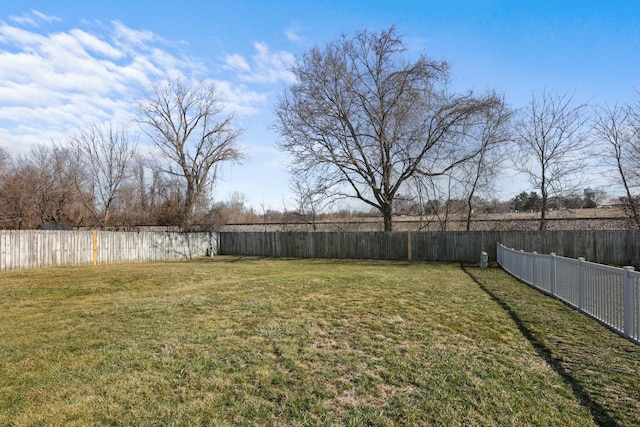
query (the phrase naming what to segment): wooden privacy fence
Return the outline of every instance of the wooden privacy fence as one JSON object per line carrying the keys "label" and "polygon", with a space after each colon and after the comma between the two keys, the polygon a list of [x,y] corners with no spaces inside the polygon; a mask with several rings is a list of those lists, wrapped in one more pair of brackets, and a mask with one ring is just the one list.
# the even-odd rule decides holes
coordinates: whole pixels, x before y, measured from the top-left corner
{"label": "wooden privacy fence", "polygon": [[190,233],[174,232],[124,232],[94,231],[63,231],[5,230],[0,232],[0,271],[53,266],[92,264],[101,264],[178,259],[189,259],[195,256],[213,255],[217,249],[217,234],[209,232]]}
{"label": "wooden privacy fence", "polygon": [[496,261],[496,244],[500,242],[507,246],[543,253],[550,253],[573,258],[583,257],[592,262],[615,265],[638,265],[640,261],[640,230],[589,230],[585,231],[484,231],[466,232],[460,231],[438,232],[219,232],[219,254],[226,255],[319,258],[412,260],[419,261],[478,262],[482,251],[487,252],[490,261]]}
{"label": "wooden privacy fence", "polygon": [[560,231],[392,232],[203,232],[196,233],[166,232],[22,231],[0,231],[0,271],[51,266],[148,261],[172,259],[184,259],[218,253],[225,255],[353,259],[378,259],[457,262],[478,262],[483,251],[488,253],[490,261],[496,261],[496,243],[500,242],[509,247],[516,247],[529,252],[550,253],[572,258],[584,257],[588,261],[612,265],[633,265],[640,268],[640,230]]}

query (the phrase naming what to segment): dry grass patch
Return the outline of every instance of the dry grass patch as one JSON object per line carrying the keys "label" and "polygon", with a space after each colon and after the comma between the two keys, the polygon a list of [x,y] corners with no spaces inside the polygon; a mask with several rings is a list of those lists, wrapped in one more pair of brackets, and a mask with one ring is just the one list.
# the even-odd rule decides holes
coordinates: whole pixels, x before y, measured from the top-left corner
{"label": "dry grass patch", "polygon": [[[183,262],[53,269],[5,273],[0,278],[0,425],[398,425],[596,425],[607,420],[629,426],[638,416],[638,348],[586,318],[524,287],[497,270],[467,270],[456,265],[359,261],[242,259],[224,257]],[[617,349],[602,362],[619,368],[607,373],[585,363],[578,354],[602,354]],[[539,330],[530,325],[550,309],[558,321]],[[577,331],[589,338],[570,340],[562,337],[565,321]],[[575,382],[593,375],[585,370],[592,369],[599,378],[577,388]],[[563,375],[555,364],[566,363],[571,376]],[[575,392],[586,389],[591,401]]]}

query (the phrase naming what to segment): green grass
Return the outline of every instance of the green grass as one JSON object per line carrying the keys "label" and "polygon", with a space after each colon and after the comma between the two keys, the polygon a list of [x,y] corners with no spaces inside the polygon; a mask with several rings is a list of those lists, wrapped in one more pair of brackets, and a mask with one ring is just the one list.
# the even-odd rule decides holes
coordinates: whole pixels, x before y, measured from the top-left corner
{"label": "green grass", "polygon": [[0,274],[0,425],[345,425],[350,426],[379,425],[574,425],[636,425],[640,415],[640,348],[583,315],[515,281],[499,270],[441,264],[356,261],[244,259],[223,257],[193,261],[43,269]]}

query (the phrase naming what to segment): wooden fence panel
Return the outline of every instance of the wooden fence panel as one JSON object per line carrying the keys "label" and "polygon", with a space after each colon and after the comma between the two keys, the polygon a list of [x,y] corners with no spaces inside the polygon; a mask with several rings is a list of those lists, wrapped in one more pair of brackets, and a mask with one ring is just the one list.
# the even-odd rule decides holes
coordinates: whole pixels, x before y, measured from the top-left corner
{"label": "wooden fence panel", "polygon": [[589,261],[612,265],[640,265],[640,230],[588,230],[584,231],[485,231],[463,232],[458,231],[440,232],[248,232],[219,232],[220,254],[256,256],[355,259],[377,259],[406,260],[411,252],[411,259],[418,261],[478,262],[481,252],[487,252],[490,261],[496,261],[496,245],[499,241],[508,247],[541,253],[550,253],[573,258],[583,257]]}
{"label": "wooden fence panel", "polygon": [[96,244],[94,248],[94,231],[26,230],[0,230],[0,271],[54,266],[92,264],[94,260],[94,250],[97,255],[96,263],[103,264],[178,259],[187,259],[208,254],[217,253],[218,243],[216,233],[207,232],[191,233],[169,232],[98,232]]}

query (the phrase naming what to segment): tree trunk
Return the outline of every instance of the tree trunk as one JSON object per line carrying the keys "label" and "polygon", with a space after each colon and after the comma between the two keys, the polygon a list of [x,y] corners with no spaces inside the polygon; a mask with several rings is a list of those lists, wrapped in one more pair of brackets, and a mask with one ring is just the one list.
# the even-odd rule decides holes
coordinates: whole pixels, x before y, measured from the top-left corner
{"label": "tree trunk", "polygon": [[541,212],[540,219],[539,230],[545,230],[546,228],[546,222],[547,202],[547,197],[544,191],[542,196],[541,203]]}
{"label": "tree trunk", "polygon": [[383,213],[384,223],[384,231],[386,232],[393,231],[392,214],[393,214],[392,203],[388,203],[382,206],[383,208],[382,215]]}
{"label": "tree trunk", "polygon": [[627,201],[626,205],[629,210],[634,221],[636,227],[640,229],[640,213],[638,203],[636,198],[632,195],[631,190],[627,181],[626,176],[621,165],[621,160],[619,155],[617,158],[618,166],[618,170],[622,179],[623,185],[626,193]]}
{"label": "tree trunk", "polygon": [[470,231],[471,220],[473,211],[472,204],[472,196],[470,196],[467,200],[467,210],[466,227],[466,231]]}

